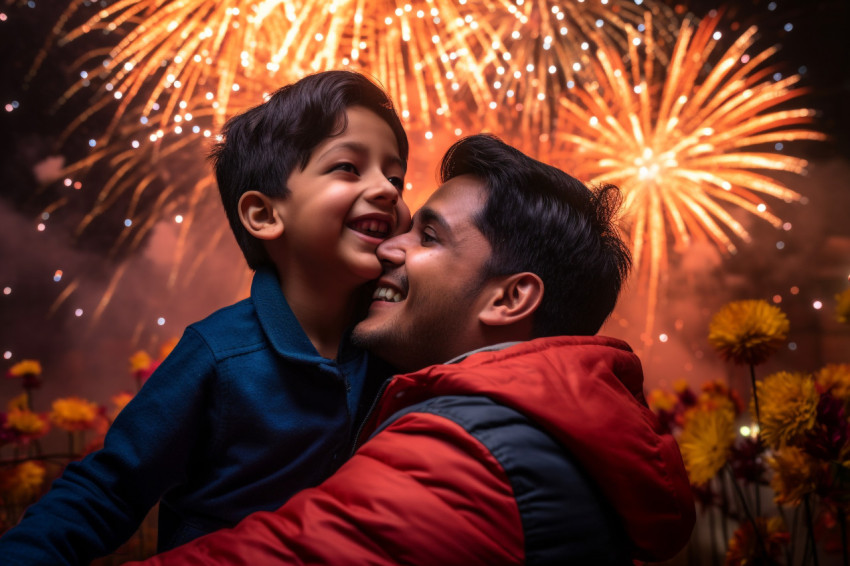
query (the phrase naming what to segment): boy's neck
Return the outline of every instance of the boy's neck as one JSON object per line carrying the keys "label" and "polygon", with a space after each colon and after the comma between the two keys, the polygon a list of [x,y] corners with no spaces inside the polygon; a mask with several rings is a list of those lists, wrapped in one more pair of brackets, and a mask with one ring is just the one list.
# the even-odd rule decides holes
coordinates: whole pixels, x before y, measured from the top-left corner
{"label": "boy's neck", "polygon": [[340,288],[339,282],[314,280],[307,282],[291,273],[286,276],[279,274],[281,288],[289,306],[308,338],[321,356],[330,359],[336,359],[343,335],[352,323],[356,310],[357,288]]}

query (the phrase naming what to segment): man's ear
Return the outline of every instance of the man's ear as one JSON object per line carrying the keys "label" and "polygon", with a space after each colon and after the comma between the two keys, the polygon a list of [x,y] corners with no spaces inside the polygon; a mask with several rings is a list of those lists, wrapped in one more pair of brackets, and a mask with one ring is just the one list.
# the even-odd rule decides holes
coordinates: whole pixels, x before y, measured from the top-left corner
{"label": "man's ear", "polygon": [[530,272],[522,272],[496,279],[489,283],[488,300],[479,314],[479,320],[486,325],[495,326],[503,326],[523,322],[531,322],[534,314],[541,303],[544,291],[544,286],[540,276]]}
{"label": "man's ear", "polygon": [[238,204],[238,209],[240,221],[249,233],[260,240],[275,240],[283,233],[285,228],[283,220],[275,207],[271,198],[258,191],[251,190],[244,193],[240,198]]}

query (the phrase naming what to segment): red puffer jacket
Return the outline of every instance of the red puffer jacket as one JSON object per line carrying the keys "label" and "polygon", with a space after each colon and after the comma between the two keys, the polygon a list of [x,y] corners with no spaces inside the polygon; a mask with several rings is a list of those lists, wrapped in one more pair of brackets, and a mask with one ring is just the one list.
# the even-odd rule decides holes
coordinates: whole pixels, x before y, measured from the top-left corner
{"label": "red puffer jacket", "polygon": [[672,436],[660,434],[657,420],[644,404],[641,363],[624,342],[604,337],[555,337],[524,342],[500,351],[474,353],[457,364],[434,366],[390,380],[360,438],[369,438],[346,464],[320,486],[300,492],[276,512],[252,514],[233,529],[213,533],[152,559],[145,564],[400,564],[438,565],[563,563],[626,564],[634,560],[661,560],[671,557],[687,543],[695,520],[693,500],[679,450]]}

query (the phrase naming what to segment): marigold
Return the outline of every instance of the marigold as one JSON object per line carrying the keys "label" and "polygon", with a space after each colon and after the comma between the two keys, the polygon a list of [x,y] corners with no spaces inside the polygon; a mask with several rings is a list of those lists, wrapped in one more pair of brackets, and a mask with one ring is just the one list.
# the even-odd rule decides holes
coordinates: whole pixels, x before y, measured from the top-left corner
{"label": "marigold", "polygon": [[710,324],[708,340],[722,358],[738,364],[758,365],[766,360],[784,341],[789,330],[789,322],[784,313],[777,307],[763,300],[747,300],[728,303],[716,313]]}
{"label": "marigold", "polygon": [[47,424],[43,417],[29,410],[13,409],[7,415],[6,427],[14,431],[21,437],[28,439],[36,438],[41,436],[47,432]]}
{"label": "marigold", "polygon": [[647,398],[647,402],[651,410],[657,413],[658,411],[663,410],[668,412],[673,411],[678,401],[678,397],[674,394],[667,391],[657,389],[652,391],[651,391]]}
{"label": "marigold", "polygon": [[8,372],[10,377],[20,377],[28,375],[39,375],[43,372],[39,361],[26,359],[12,366]]}
{"label": "marigold", "polygon": [[815,375],[815,380],[820,392],[828,392],[833,396],[838,399],[845,402],[850,401],[850,364],[829,364],[818,371]]}
{"label": "marigold", "polygon": [[50,420],[59,427],[70,432],[90,429],[94,426],[96,417],[98,416],[98,407],[96,404],[77,397],[67,397],[69,398],[57,399],[52,404],[52,410],[50,414]]}
{"label": "marigold", "polygon": [[790,535],[781,518],[776,516],[770,518],[758,517],[754,520],[768,557],[763,556],[753,523],[749,521],[743,522],[734,533],[729,542],[724,566],[741,566],[779,564],[777,560],[780,556],[784,547],[790,542]]}
{"label": "marigold", "polygon": [[25,391],[17,396],[12,398],[7,404],[7,410],[11,411],[17,409],[24,410],[28,409],[28,395]]}
{"label": "marigold", "polygon": [[774,452],[768,460],[769,465],[774,470],[770,483],[775,495],[774,499],[778,504],[787,505],[798,505],[807,494],[814,493],[817,487],[817,479],[823,465],[799,448],[792,446],[787,446]]}
{"label": "marigold", "polygon": [[734,413],[726,408],[714,410],[708,410],[704,408],[696,408],[687,414],[684,421],[682,434],[679,443],[682,455],[691,483],[701,485],[706,483],[715,476],[728,460],[730,451],[736,435],[734,427]]}
{"label": "marigold", "polygon": [[840,322],[846,324],[850,324],[850,287],[842,292],[835,295],[836,303],[836,319]]}
{"label": "marigold", "polygon": [[[756,387],[760,408],[760,417],[761,423],[760,436],[769,446],[778,447],[793,443],[803,434],[814,427],[819,397],[812,377],[801,373],[777,372],[757,383]],[[751,399],[751,410],[754,414],[753,403]]]}
{"label": "marigold", "polygon": [[129,359],[131,373],[134,373],[147,370],[149,368],[153,361],[150,355],[145,350],[139,350],[132,355]]}
{"label": "marigold", "polygon": [[29,460],[21,463],[13,468],[4,471],[0,475],[0,485],[4,498],[17,503],[25,503],[35,498],[39,493],[44,483],[46,471],[44,466],[39,462]]}

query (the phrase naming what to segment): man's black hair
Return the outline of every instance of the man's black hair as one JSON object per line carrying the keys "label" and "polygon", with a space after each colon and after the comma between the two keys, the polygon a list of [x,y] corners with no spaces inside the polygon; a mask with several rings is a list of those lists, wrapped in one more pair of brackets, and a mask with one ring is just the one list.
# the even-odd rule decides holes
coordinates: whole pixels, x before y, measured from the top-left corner
{"label": "man's black hair", "polygon": [[273,93],[266,102],[230,119],[222,130],[223,139],[215,145],[210,154],[227,219],[250,268],[256,269],[270,260],[261,242],[250,235],[239,220],[238,201],[246,191],[256,190],[270,197],[284,197],[288,196],[287,180],[296,167],[304,169],[313,150],[325,139],[342,133],[347,126],[346,108],[361,106],[375,113],[389,125],[396,137],[400,158],[407,163],[409,149],[406,133],[389,97],[383,90],[364,75],[350,71],[328,71],[308,76]]}
{"label": "man's black hair", "polygon": [[455,143],[443,157],[440,173],[442,183],[461,175],[472,175],[484,184],[488,199],[474,220],[477,227],[490,243],[493,253],[485,267],[484,278],[528,271],[537,274],[544,282],[544,297],[534,317],[534,333],[536,337],[560,335],[594,335],[615,307],[619,292],[631,266],[631,256],[616,227],[615,216],[621,202],[620,189],[610,184],[592,190],[561,170],[533,159],[491,135],[481,134],[465,138]]}

